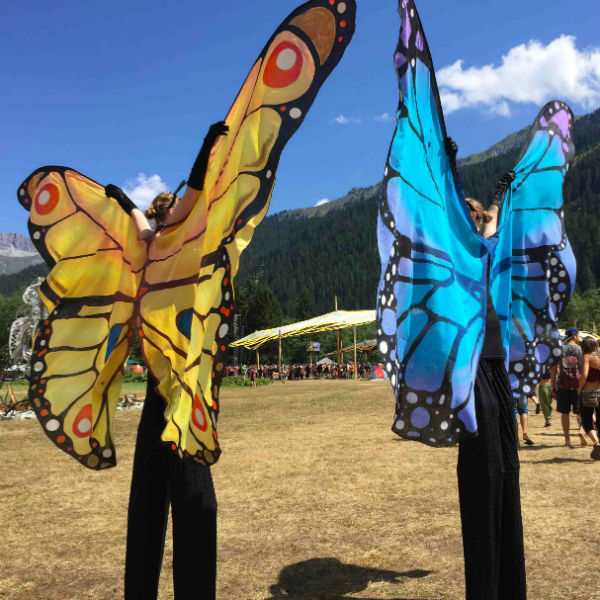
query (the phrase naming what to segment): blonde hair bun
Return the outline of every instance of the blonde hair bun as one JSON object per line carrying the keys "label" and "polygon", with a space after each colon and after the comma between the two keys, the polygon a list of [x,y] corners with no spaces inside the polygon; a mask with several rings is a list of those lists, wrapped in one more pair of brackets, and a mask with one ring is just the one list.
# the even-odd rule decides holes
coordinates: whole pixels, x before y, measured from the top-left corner
{"label": "blonde hair bun", "polygon": [[154,198],[149,208],[144,213],[147,218],[154,220],[159,224],[163,223],[167,218],[170,210],[174,204],[174,196],[169,192],[162,192]]}

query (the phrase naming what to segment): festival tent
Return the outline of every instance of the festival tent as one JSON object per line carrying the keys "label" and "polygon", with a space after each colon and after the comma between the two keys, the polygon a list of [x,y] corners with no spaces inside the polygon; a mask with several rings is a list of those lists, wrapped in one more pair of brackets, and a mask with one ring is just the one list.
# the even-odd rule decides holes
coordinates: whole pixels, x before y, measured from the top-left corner
{"label": "festival tent", "polygon": [[[282,338],[311,334],[354,327],[354,340],[356,346],[356,326],[375,322],[375,310],[347,311],[337,310],[333,312],[300,322],[274,328],[267,329],[255,332],[230,344],[231,347],[243,347],[257,352],[257,364],[259,364],[258,350],[264,344],[270,341],[279,340],[279,371],[282,372],[282,355],[281,342]],[[339,357],[342,353],[338,338]],[[354,349],[356,363],[356,349]],[[342,361],[338,357],[338,362]]]}
{"label": "festival tent", "polygon": [[289,337],[342,329],[371,323],[375,321],[375,310],[347,311],[339,310],[307,320],[287,325],[255,332],[230,344],[231,347],[242,347],[253,350],[257,349],[267,342]]}
{"label": "festival tent", "polygon": [[331,365],[336,364],[332,360],[326,357],[317,362],[316,364],[319,365]]}

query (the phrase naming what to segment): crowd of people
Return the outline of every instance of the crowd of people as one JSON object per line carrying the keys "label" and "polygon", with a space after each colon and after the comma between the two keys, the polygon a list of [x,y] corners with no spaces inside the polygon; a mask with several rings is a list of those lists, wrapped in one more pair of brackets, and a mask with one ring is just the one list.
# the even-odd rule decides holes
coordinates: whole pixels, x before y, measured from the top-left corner
{"label": "crowd of people", "polygon": [[[565,446],[572,447],[570,428],[570,414],[576,415],[580,445],[588,446],[588,436],[592,445],[591,458],[600,461],[600,344],[594,337],[582,338],[578,330],[572,326],[566,330],[560,361],[553,367],[544,370],[537,388],[537,395],[531,398],[536,406],[536,414],[542,412],[545,419],[545,427],[550,427],[553,410],[553,400],[556,400],[556,411],[560,414]],[[534,442],[527,433],[528,415],[528,404],[527,399],[515,401],[515,425],[518,434],[519,422],[522,429],[522,438],[525,444],[534,446]]]}
{"label": "crowd of people", "polygon": [[283,365],[281,376],[277,365],[254,365],[228,366],[225,370],[225,376],[239,376],[246,377],[253,381],[259,378],[284,381],[291,380],[326,379],[354,379],[356,370],[359,379],[369,379],[374,365],[359,363],[355,370],[355,364],[351,363],[345,364],[326,363],[322,364],[301,364]]}

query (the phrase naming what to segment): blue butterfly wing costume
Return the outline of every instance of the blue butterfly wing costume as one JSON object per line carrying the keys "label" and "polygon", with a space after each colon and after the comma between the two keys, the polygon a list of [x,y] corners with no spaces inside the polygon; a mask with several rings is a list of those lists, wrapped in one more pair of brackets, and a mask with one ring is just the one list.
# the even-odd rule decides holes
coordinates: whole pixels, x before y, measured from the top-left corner
{"label": "blue butterfly wing costume", "polygon": [[[526,397],[533,394],[540,375],[542,364],[553,364],[561,354],[557,321],[564,310],[574,289],[576,268],[574,256],[565,231],[562,190],[564,179],[575,152],[572,138],[573,114],[567,105],[556,100],[545,105],[536,118],[530,132],[529,139],[515,169],[515,180],[507,192],[499,222],[498,239],[491,272],[490,284],[501,323],[505,345],[508,349],[507,366],[514,397]],[[512,294],[504,293],[509,281]]]}
{"label": "blue butterfly wing costume", "polygon": [[[534,134],[517,168],[519,173],[503,207],[499,235],[486,240],[477,233],[445,148],[446,130],[430,53],[413,0],[399,3],[402,24],[394,59],[400,90],[398,121],[389,151],[379,208],[378,238],[382,272],[378,293],[377,322],[379,348],[397,399],[393,430],[402,437],[435,446],[450,446],[477,431],[473,387],[484,339],[489,264],[491,269],[490,291],[500,318],[504,345],[509,357],[517,354],[509,348],[536,345],[541,335],[539,327],[545,327],[543,340],[550,350],[547,357],[538,351],[538,357],[551,360],[557,344],[556,318],[565,306],[574,280],[574,265],[557,205],[562,206],[562,180],[533,157],[540,153],[540,137]],[[562,241],[553,252],[566,276],[554,284],[544,268],[544,282],[537,282],[538,266],[547,263],[531,249],[544,241],[547,214],[540,196],[551,195],[555,198],[548,205],[559,219]],[[539,296],[541,285],[561,287],[561,299],[542,309]],[[531,372],[524,368],[516,378],[523,390],[526,385],[522,376]],[[570,153],[560,163],[566,168]]]}

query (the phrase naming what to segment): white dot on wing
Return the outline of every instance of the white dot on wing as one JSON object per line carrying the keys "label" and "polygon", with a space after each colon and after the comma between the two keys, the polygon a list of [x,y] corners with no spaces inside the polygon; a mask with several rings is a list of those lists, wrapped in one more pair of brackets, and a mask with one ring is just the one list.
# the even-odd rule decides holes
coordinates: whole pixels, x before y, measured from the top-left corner
{"label": "white dot on wing", "polygon": [[297,58],[296,52],[290,48],[286,48],[281,51],[277,57],[276,62],[278,68],[285,71],[290,70],[296,64]]}
{"label": "white dot on wing", "polygon": [[55,419],[50,419],[46,424],[46,429],[49,431],[56,431],[59,429],[60,425],[59,421]]}

